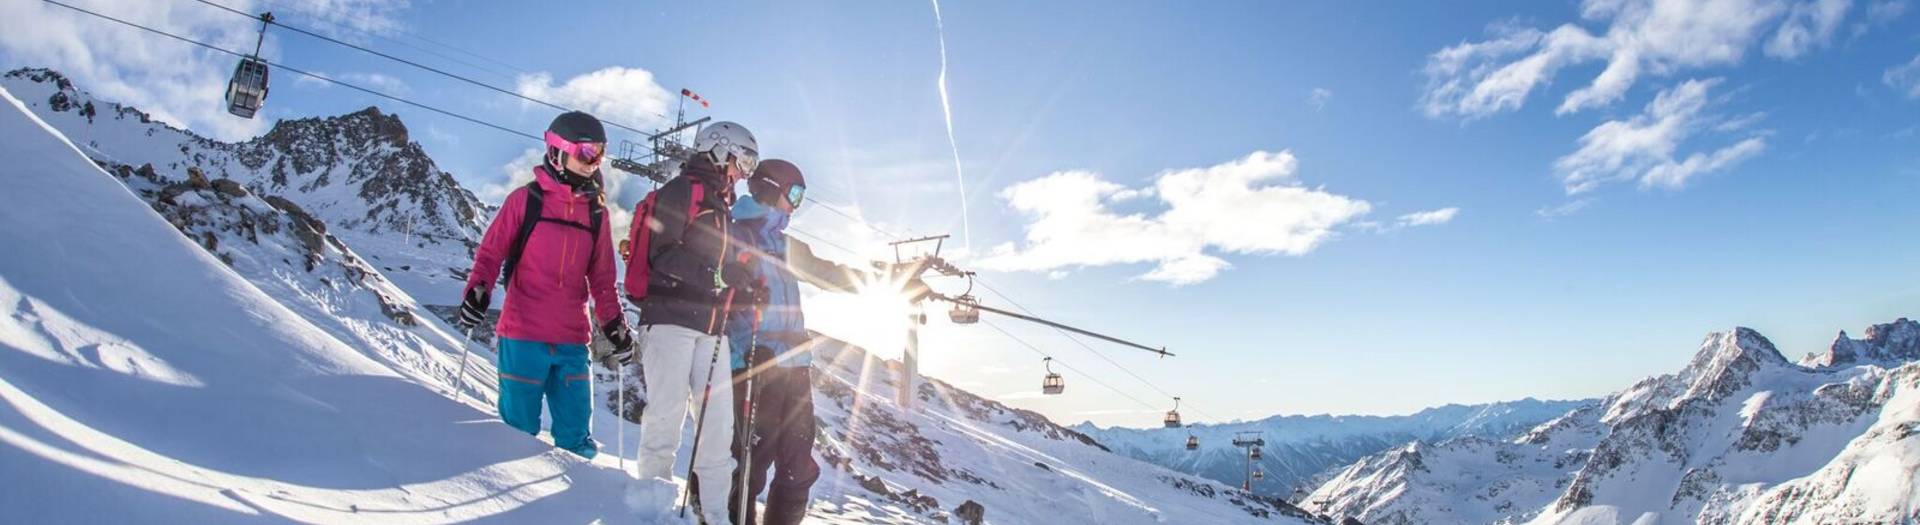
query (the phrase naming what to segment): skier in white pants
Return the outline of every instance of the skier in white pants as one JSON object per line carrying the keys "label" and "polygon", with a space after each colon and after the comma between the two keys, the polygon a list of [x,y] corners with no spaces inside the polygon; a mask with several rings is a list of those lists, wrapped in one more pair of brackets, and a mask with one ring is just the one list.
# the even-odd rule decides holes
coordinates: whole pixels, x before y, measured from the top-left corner
{"label": "skier in white pants", "polygon": [[[748,283],[750,273],[741,262],[726,260],[730,243],[726,235],[734,183],[752,173],[758,162],[757,146],[750,132],[736,123],[722,122],[705,126],[695,139],[694,151],[678,175],[647,196],[636,208],[629,237],[633,253],[626,272],[625,291],[639,309],[639,348],[647,400],[642,412],[638,478],[628,501],[643,510],[667,509],[676,503],[670,480],[686,417],[697,421],[691,477],[697,479],[701,520],[711,524],[727,524],[729,485],[735,465],[730,453],[734,428],[727,343],[725,339],[723,309],[733,287]],[[631,352],[615,356],[622,362],[632,362]]]}

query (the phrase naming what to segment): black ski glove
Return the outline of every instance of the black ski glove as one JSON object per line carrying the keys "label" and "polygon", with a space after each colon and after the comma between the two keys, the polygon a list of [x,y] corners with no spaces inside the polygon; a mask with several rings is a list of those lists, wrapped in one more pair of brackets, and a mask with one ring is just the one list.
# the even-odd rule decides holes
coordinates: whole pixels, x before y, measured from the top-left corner
{"label": "black ski glove", "polygon": [[472,330],[485,322],[488,308],[490,304],[490,292],[483,287],[477,285],[469,289],[460,307],[457,323],[464,328]]}
{"label": "black ski glove", "polygon": [[622,365],[628,365],[632,363],[634,358],[634,345],[633,336],[624,319],[616,319],[615,321],[602,325],[602,333],[613,347],[614,351],[610,356]]}

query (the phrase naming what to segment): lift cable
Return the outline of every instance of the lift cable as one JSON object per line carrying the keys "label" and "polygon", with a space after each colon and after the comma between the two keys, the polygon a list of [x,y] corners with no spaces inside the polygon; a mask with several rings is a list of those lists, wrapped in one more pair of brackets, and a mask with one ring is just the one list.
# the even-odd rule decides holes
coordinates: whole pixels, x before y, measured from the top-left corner
{"label": "lift cable", "polygon": [[[1082,340],[1061,329],[1060,333],[1097,356],[1168,398],[1180,398],[1171,393],[1110,358]],[[1020,310],[1029,314],[1034,312],[1005,293],[996,288],[984,279],[975,278],[981,286]],[[1192,406],[1191,402],[1184,404],[1193,412],[1219,422],[1227,421]]]}
{"label": "lift cable", "polygon": [[[300,69],[281,63],[258,59],[263,63],[318,80],[323,81],[459,119],[507,133],[537,141],[542,141],[540,137],[451,111],[382,92]],[[226,49],[204,42],[78,7],[55,0],[42,0],[43,2],[139,29],[218,52],[240,57],[248,57],[248,54]]]}
{"label": "lift cable", "polygon": [[981,323],[986,325],[1028,349],[1044,357],[1052,358],[1053,362],[1130,400],[1152,411],[1158,411],[1158,407],[1133,396],[1106,382],[1101,380],[1096,376],[1081,370],[1051,355],[1009,331],[990,321],[982,320]]}
{"label": "lift cable", "polygon": [[[475,53],[399,28],[383,31],[355,27],[349,24],[319,20],[311,20],[324,28],[356,33],[425,53],[462,65],[511,80],[518,74],[534,74],[528,69]],[[398,37],[407,37],[434,46],[499,66],[494,67],[478,64],[403,40]],[[301,7],[283,0],[261,0],[261,3],[279,10],[289,10],[300,11]]]}
{"label": "lift cable", "polygon": [[[384,58],[490,90],[562,111],[573,111],[573,109],[486,83],[458,74],[355,44],[344,41],[318,33],[272,20],[265,20],[260,16],[242,11],[208,0],[193,0],[193,1],[256,20],[262,20],[271,25]],[[646,135],[651,135],[655,132],[643,130],[603,119],[601,121],[607,125]],[[664,118],[666,116],[653,113]]]}

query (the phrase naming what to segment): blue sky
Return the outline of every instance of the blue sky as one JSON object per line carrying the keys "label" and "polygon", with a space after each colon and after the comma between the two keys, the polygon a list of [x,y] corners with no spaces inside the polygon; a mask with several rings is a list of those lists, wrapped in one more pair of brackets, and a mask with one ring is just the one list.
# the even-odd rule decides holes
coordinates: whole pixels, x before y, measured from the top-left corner
{"label": "blue sky", "polygon": [[[1180,357],[1166,359],[1099,344],[1109,357],[1188,402],[1190,419],[1236,419],[1283,413],[1404,413],[1440,403],[1599,396],[1683,364],[1707,331],[1751,325],[1793,357],[1825,348],[1837,332],[1920,313],[1920,199],[1920,14],[1910,2],[1877,0],[1725,0],[1690,2],[1587,0],[1580,2],[1350,4],[1333,2],[947,3],[942,7],[953,137],[966,177],[971,243],[961,258],[1024,305],[1061,320],[1168,347]],[[930,2],[515,3],[430,1],[407,4],[270,2],[288,24],[329,29],[337,35],[485,81],[596,109],[609,119],[650,127],[682,86],[714,100],[710,115],[752,127],[768,156],[790,158],[807,171],[815,198],[857,212],[891,233],[962,233],[961,200],[937,83],[942,61]],[[49,21],[46,28],[0,36],[7,63],[72,69],[83,84],[228,139],[256,133],[271,119],[335,114],[374,104],[399,112],[440,165],[483,196],[501,188],[531,145],[523,139],[281,73],[262,123],[235,122],[207,105],[230,62],[16,0],[0,9]],[[1064,421],[1146,425],[1169,403],[1160,393],[1057,335],[1007,320],[998,323],[1070,364],[1068,396],[1038,398],[1039,357],[984,326],[962,328],[935,321],[923,338],[924,372]],[[269,56],[533,132],[554,112],[282,31],[269,33]],[[223,42],[251,42],[246,20],[185,2],[76,2]],[[884,236],[818,208],[803,211],[798,227],[856,249],[821,251],[851,261],[881,256]],[[874,345],[871,309],[844,298],[818,298],[817,322]]]}

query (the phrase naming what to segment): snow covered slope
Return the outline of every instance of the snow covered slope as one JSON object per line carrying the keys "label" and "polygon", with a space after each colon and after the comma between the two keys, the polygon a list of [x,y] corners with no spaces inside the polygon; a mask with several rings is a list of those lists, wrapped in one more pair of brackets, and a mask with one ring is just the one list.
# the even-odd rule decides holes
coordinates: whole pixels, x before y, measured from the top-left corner
{"label": "snow covered slope", "polygon": [[[1256,421],[1225,424],[1197,424],[1181,429],[1100,428],[1084,423],[1073,427],[1120,454],[1238,486],[1246,479],[1246,451],[1230,444],[1236,432],[1259,431],[1268,444],[1258,465],[1266,479],[1254,483],[1255,492],[1297,499],[1322,481],[1329,471],[1340,469],[1365,456],[1418,441],[1430,443],[1467,435],[1504,441],[1536,425],[1594,401],[1545,401],[1525,399],[1517,401],[1479,405],[1446,405],[1403,416],[1276,416]],[[1201,448],[1193,452],[1183,448],[1188,434],[1199,437]]]}
{"label": "snow covered slope", "polygon": [[331,232],[370,260],[401,288],[432,301],[443,295],[457,296],[466,267],[449,261],[467,261],[492,211],[428,158],[397,116],[373,108],[335,117],[278,121],[267,134],[238,144],[219,142],[154,121],[139,109],[95,98],[54,70],[18,69],[0,76],[0,83],[43,119],[75,142],[90,159],[148,169],[169,180],[186,180],[189,168],[199,168],[209,180],[232,179],[257,195],[282,197],[333,228]]}
{"label": "snow covered slope", "polygon": [[1690,363],[1678,373],[1645,379],[1609,398],[1599,410],[1577,410],[1512,442],[1459,440],[1376,455],[1353,465],[1314,492],[1303,506],[1330,515],[1356,517],[1369,523],[1904,523],[1920,519],[1920,388],[1920,323],[1903,319],[1869,328],[1867,339],[1850,339],[1843,333],[1825,355],[1810,356],[1803,366],[1787,362],[1767,339],[1746,327],[1710,335]]}
{"label": "snow covered slope", "polygon": [[[11,190],[0,195],[0,241],[11,248],[0,262],[0,449],[0,504],[11,522],[333,522],[436,523],[455,521],[570,523],[627,521],[634,515],[620,500],[627,482],[612,454],[586,462],[498,423],[484,406],[458,403],[442,393],[441,368],[455,355],[441,324],[406,314],[418,304],[380,276],[294,204],[216,179],[203,186],[108,162],[111,174],[29,112],[28,105],[0,91],[0,179]],[[892,364],[838,344],[823,350],[816,400],[824,426],[820,457],[830,470],[817,488],[813,515],[826,523],[936,523],[968,499],[985,505],[990,523],[1304,523],[1293,508],[1106,452],[1059,425],[932,381],[923,387],[924,410],[905,414],[890,404]],[[482,351],[472,363],[468,392],[492,399],[490,356]],[[602,412],[594,432],[611,450],[619,420]],[[425,344],[420,362],[406,359],[408,344]]]}
{"label": "snow covered slope", "polygon": [[321,521],[442,522],[452,519],[583,522],[616,513],[619,472],[589,465],[495,423],[477,407],[462,405],[328,334],[245,280],[179,231],[6,94],[0,107],[0,178],[10,190],[0,195],[0,244],[9,247],[0,264],[0,441],[0,470],[6,478],[0,501],[12,523],[48,523]]}

